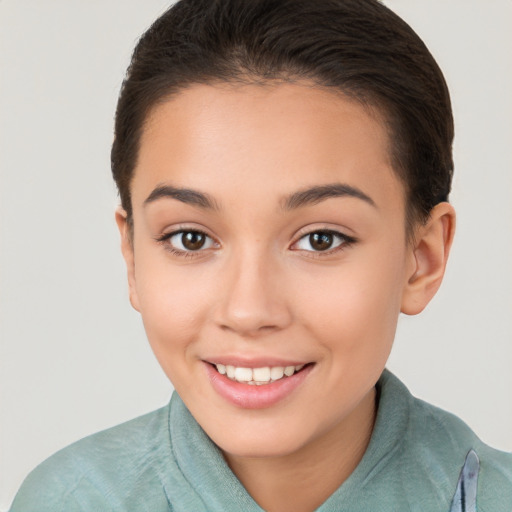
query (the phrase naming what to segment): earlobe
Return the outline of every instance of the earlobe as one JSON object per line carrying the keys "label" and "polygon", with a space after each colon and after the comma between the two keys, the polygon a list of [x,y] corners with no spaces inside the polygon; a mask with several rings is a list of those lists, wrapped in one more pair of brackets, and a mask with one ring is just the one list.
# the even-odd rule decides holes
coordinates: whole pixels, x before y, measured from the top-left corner
{"label": "earlobe", "polygon": [[426,307],[441,285],[454,235],[455,227],[455,211],[449,203],[443,202],[435,206],[432,210],[430,217],[426,223],[418,228],[411,257],[412,261],[411,269],[407,277],[402,298],[401,312],[410,315],[418,314]]}
{"label": "earlobe", "polygon": [[121,241],[121,251],[126,264],[129,290],[129,297],[131,305],[135,310],[139,311],[138,299],[136,290],[135,269],[134,252],[132,235],[126,212],[120,205],[116,210],[115,215],[116,222],[120,233]]}

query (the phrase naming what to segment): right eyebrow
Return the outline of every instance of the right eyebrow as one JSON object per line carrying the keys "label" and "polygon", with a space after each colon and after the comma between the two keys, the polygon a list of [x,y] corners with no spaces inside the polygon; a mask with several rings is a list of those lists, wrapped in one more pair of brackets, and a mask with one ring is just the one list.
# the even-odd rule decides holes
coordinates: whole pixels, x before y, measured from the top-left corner
{"label": "right eyebrow", "polygon": [[218,210],[219,208],[215,201],[207,194],[196,190],[185,188],[180,188],[169,185],[158,185],[144,201],[144,206],[163,198],[170,198],[178,201],[205,209]]}
{"label": "right eyebrow", "polygon": [[374,200],[358,188],[342,183],[332,183],[334,184],[319,185],[296,192],[286,198],[283,204],[286,210],[290,210],[300,208],[306,206],[317,204],[330,198],[343,197],[353,197],[359,199],[376,208]]}

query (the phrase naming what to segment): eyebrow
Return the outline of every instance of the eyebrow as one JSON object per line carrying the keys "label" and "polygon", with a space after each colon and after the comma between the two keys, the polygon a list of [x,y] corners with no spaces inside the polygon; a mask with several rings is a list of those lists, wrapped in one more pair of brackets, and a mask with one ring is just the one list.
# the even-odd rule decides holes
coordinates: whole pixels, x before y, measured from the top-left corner
{"label": "eyebrow", "polygon": [[[291,210],[316,204],[330,198],[345,197],[354,197],[362,200],[376,208],[375,202],[366,194],[359,189],[346,184],[336,184],[331,184],[315,186],[296,192],[287,197],[283,202],[283,206],[285,210]],[[207,194],[196,190],[185,188],[179,188],[169,185],[158,185],[150,194],[143,203],[146,205],[163,198],[171,198],[190,205],[197,206],[204,209],[219,210],[219,207],[214,199]]]}
{"label": "eyebrow", "polygon": [[197,206],[204,209],[218,210],[219,209],[214,199],[207,194],[191,189],[174,187],[170,185],[159,185],[149,195],[144,202],[144,205],[146,205],[163,198],[171,198],[190,205]]}
{"label": "eyebrow", "polygon": [[316,204],[330,198],[345,197],[352,197],[360,199],[376,208],[377,207],[373,199],[359,189],[346,184],[333,183],[335,184],[320,185],[296,192],[286,198],[283,205],[285,210],[290,210]]}

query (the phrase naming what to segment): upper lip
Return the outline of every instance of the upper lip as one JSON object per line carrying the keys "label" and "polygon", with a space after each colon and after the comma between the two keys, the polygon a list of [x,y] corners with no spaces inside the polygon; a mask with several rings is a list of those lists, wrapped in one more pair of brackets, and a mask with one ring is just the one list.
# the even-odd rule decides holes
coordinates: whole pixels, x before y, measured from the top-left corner
{"label": "upper lip", "polygon": [[303,365],[310,363],[312,361],[291,359],[284,359],[277,357],[253,357],[233,356],[225,355],[227,356],[209,357],[202,360],[213,365],[221,364],[225,366],[229,365],[234,367],[249,368],[278,367],[296,366]]}

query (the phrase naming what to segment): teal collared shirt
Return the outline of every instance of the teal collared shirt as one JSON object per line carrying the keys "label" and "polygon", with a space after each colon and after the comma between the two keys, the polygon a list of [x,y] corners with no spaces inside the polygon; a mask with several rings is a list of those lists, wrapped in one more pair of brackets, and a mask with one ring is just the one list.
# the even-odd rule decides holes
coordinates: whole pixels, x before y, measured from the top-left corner
{"label": "teal collared shirt", "polygon": [[[190,414],[178,395],[174,393],[169,405],[154,412],[86,438],[62,450],[45,461],[26,478],[13,503],[10,512],[170,512],[263,512],[228,467],[219,451]],[[413,397],[402,383],[386,370],[378,382],[379,405],[375,427],[366,453],[353,473],[316,511],[321,512],[399,512],[404,511],[445,512],[512,512],[512,455],[489,448],[458,418]],[[476,504],[468,508],[471,497],[466,501],[467,486],[476,488]]]}

